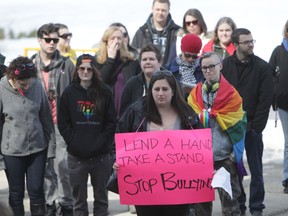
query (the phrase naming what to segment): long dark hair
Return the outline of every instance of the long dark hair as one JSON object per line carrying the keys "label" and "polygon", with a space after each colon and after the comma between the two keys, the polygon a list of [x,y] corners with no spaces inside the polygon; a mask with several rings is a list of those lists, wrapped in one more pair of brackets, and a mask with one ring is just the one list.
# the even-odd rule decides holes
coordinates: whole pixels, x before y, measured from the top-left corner
{"label": "long dark hair", "polygon": [[146,104],[144,104],[144,110],[146,114],[147,120],[155,123],[158,124],[162,125],[162,120],[159,112],[154,100],[152,93],[152,89],[156,81],[165,79],[168,83],[172,90],[174,94],[173,94],[171,102],[172,107],[174,108],[180,117],[182,123],[188,125],[191,123],[190,118],[193,114],[193,111],[186,101],[184,99],[177,82],[175,78],[171,72],[166,70],[163,70],[158,72],[154,73],[150,81],[147,97]]}
{"label": "long dark hair", "polygon": [[183,29],[185,33],[188,33],[187,27],[185,22],[186,18],[187,15],[195,17],[198,21],[201,29],[201,33],[204,33],[205,37],[207,34],[207,26],[201,13],[198,9],[195,8],[187,10],[183,17],[182,26]]}
{"label": "long dark hair", "polygon": [[101,108],[105,101],[106,97],[112,95],[110,88],[106,85],[104,83],[102,80],[99,70],[97,69],[95,63],[96,65],[95,58],[91,55],[87,54],[83,54],[77,58],[76,65],[76,66],[74,70],[73,78],[76,82],[80,83],[81,79],[80,81],[79,75],[77,71],[82,63],[83,60],[89,61],[90,59],[90,66],[91,66],[93,70],[93,74],[92,78],[91,83],[87,90],[87,96],[89,100],[95,104],[94,109],[94,111],[98,114],[102,113],[101,112]]}

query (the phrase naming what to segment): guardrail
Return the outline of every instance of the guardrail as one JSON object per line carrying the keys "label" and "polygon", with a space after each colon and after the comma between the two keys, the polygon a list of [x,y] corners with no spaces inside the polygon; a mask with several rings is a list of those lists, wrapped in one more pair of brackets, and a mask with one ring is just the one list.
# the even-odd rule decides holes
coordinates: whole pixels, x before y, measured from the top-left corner
{"label": "guardrail", "polygon": [[[96,55],[95,54],[98,49],[73,49],[76,53],[77,56],[82,55],[80,54],[88,53],[92,55]],[[24,48],[24,56],[29,57],[30,57],[38,51],[40,50],[40,48],[26,47],[28,48]]]}

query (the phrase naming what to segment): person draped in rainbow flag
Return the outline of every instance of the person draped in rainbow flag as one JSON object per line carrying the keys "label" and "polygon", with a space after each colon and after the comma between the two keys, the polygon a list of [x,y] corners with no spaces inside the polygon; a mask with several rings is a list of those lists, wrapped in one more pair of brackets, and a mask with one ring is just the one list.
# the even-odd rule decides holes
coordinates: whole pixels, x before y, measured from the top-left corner
{"label": "person draped in rainbow flag", "polygon": [[[218,190],[221,202],[223,215],[240,215],[241,213],[237,199],[241,193],[237,175],[247,175],[243,164],[242,157],[244,150],[244,143],[247,120],[246,119],[246,114],[242,107],[242,98],[233,86],[229,84],[227,80],[222,76],[220,72],[222,68],[221,57],[216,52],[209,52],[200,57],[200,64],[205,80],[203,83],[201,82],[192,90],[187,99],[189,104],[195,111],[198,115],[205,128],[211,128],[212,132],[212,140],[214,163],[214,169],[217,170],[223,167],[230,173],[230,179],[232,191],[232,198],[222,189],[218,187]],[[201,203],[196,205],[197,215],[203,215],[207,216],[212,214],[212,202],[208,203]]]}

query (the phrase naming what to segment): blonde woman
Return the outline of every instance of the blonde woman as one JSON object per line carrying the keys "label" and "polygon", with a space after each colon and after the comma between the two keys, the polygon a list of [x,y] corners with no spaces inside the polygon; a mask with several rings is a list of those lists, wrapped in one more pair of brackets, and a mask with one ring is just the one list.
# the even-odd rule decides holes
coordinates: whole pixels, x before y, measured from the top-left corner
{"label": "blonde woman", "polygon": [[139,74],[141,71],[141,69],[138,61],[136,61],[128,50],[125,44],[123,39],[124,35],[120,28],[116,26],[112,26],[105,30],[103,35],[99,46],[99,50],[96,54],[97,68],[100,70],[103,81],[107,84],[113,89],[113,93],[115,101],[115,107],[117,119],[119,115],[120,101],[122,92],[125,85],[128,79],[135,75]]}

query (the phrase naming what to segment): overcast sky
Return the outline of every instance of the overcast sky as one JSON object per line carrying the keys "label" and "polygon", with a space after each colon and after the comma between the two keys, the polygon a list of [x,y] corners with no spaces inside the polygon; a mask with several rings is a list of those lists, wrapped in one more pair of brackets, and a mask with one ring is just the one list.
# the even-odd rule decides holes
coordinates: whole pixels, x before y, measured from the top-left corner
{"label": "overcast sky", "polygon": [[[0,12],[1,16],[0,23],[0,27],[4,28],[7,30],[12,29],[16,32],[22,31],[27,32],[38,28],[43,24],[49,22],[61,22],[67,24],[73,34],[72,45],[77,48],[89,48],[98,43],[105,29],[113,22],[121,22],[127,26],[131,38],[136,31],[146,20],[151,10],[152,0],[86,0],[82,1],[60,0],[51,0],[47,1],[35,0],[11,0],[7,1],[3,0],[0,3]],[[275,46],[281,43],[282,39],[282,31],[287,18],[287,11],[288,1],[284,0],[264,0],[260,1],[252,0],[243,0],[239,1],[231,0],[171,0],[171,15],[175,22],[180,25],[184,14],[189,8],[196,8],[201,11],[208,27],[208,30],[213,30],[219,18],[223,16],[230,16],[236,23],[238,27],[244,27],[249,29],[256,40],[255,49],[255,54],[269,61],[271,53]],[[3,42],[0,41],[0,49]]]}

